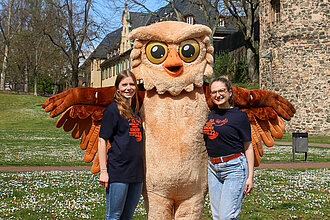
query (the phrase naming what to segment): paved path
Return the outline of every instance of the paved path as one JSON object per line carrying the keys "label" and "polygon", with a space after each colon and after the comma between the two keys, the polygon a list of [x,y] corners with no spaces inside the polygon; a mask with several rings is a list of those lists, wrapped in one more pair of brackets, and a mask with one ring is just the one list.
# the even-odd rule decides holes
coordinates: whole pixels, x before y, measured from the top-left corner
{"label": "paved path", "polygon": [[[301,161],[297,162],[267,162],[261,163],[260,167],[256,167],[256,169],[296,169],[301,168],[299,169],[316,168],[330,168],[330,162],[316,162],[304,161]],[[72,170],[89,170],[92,168],[89,166],[37,166],[39,167],[31,166],[0,166],[0,172],[7,171],[46,171],[59,170],[63,171]]]}
{"label": "paved path", "polygon": [[256,169],[270,168],[273,169],[295,169],[302,168],[300,169],[315,168],[330,168],[330,162],[315,162],[303,161],[301,162],[267,162],[261,163],[259,167],[256,167]]}
{"label": "paved path", "polygon": [[[308,146],[319,147],[323,147],[330,148],[330,144],[314,143],[308,143]],[[293,142],[285,142],[279,141],[275,141],[275,144],[278,145],[290,145],[291,147],[292,143]]]}
{"label": "paved path", "polygon": [[0,172],[3,171],[46,171],[59,170],[63,171],[74,170],[90,170],[91,168],[91,166],[0,166]]}

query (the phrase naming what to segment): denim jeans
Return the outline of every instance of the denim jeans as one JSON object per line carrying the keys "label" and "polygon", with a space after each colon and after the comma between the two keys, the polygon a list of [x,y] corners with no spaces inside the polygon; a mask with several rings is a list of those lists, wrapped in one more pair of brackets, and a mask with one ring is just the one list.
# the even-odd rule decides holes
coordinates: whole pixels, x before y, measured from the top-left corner
{"label": "denim jeans", "polygon": [[133,218],[133,215],[141,195],[143,183],[120,183],[114,182],[116,183],[110,183],[106,191],[106,220],[129,220]]}
{"label": "denim jeans", "polygon": [[212,214],[214,220],[238,219],[237,217],[241,210],[242,203],[244,195],[245,182],[248,176],[248,168],[246,159],[244,155],[239,157],[228,161],[227,162],[214,164],[209,160],[208,169],[208,180],[209,192]]}

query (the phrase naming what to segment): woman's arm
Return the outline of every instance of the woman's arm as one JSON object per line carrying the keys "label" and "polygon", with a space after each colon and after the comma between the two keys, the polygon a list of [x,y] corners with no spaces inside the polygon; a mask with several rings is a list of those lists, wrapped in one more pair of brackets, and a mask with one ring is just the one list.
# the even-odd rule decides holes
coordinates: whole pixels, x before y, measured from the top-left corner
{"label": "woman's arm", "polygon": [[247,160],[248,166],[248,177],[245,186],[245,190],[244,192],[245,194],[251,192],[253,188],[253,184],[254,166],[254,153],[252,143],[251,141],[247,142],[244,142],[244,146],[245,154]]}
{"label": "woman's arm", "polygon": [[100,176],[99,180],[101,185],[104,185],[107,189],[108,185],[109,177],[107,171],[107,167],[106,158],[107,154],[106,145],[106,140],[100,137],[99,136],[98,147],[98,152],[100,167]]}

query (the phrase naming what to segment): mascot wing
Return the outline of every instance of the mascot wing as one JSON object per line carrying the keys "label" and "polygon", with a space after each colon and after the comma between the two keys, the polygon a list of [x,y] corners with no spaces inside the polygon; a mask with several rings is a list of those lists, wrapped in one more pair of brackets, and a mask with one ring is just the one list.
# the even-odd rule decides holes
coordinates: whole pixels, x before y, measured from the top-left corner
{"label": "mascot wing", "polygon": [[254,151],[255,160],[255,166],[260,166],[260,159],[263,155],[263,147],[261,142],[261,138],[266,146],[270,147],[274,145],[274,141],[273,137],[278,139],[282,138],[284,129],[285,127],[284,123],[282,119],[276,112],[273,108],[269,107],[260,107],[256,108],[250,107],[252,108],[239,108],[243,111],[246,112],[249,118],[251,126],[251,134],[253,147]]}
{"label": "mascot wing", "polygon": [[[81,149],[85,151],[84,161],[87,163],[94,161],[91,170],[93,174],[99,172],[99,162],[97,153],[98,151],[98,142],[99,134],[101,123],[102,118],[105,107],[92,105],[73,105],[66,110],[60,117],[57,122],[55,126],[59,128],[63,126],[64,131],[68,132],[72,131],[71,133],[73,138],[78,139],[82,137],[80,145]],[[107,151],[110,147],[109,142],[107,142]]]}
{"label": "mascot wing", "polygon": [[261,138],[266,146],[270,147],[274,145],[274,141],[273,137],[278,139],[282,138],[285,126],[282,118],[289,121],[296,111],[292,104],[287,100],[281,96],[273,92],[264,90],[252,90],[244,89],[239,87],[233,86],[234,92],[234,99],[235,103],[242,111],[246,112],[249,118],[251,125],[251,135],[255,158],[255,166],[260,166],[260,159],[263,155],[263,149],[261,141]]}
{"label": "mascot wing", "polygon": [[[50,112],[50,116],[55,117],[62,113],[56,124],[58,128],[63,126],[64,131],[68,132],[72,130],[72,137],[76,139],[82,137],[80,145],[81,149],[85,150],[84,161],[88,163],[94,161],[91,169],[92,173],[99,172],[99,162],[97,154],[98,148],[98,139],[102,116],[103,116],[103,111],[113,100],[115,89],[114,87],[94,88],[78,87],[63,92],[47,99],[42,105],[46,112]],[[107,148],[110,148],[110,144],[107,142]]]}
{"label": "mascot wing", "polygon": [[51,97],[46,100],[42,105],[46,112],[50,112],[50,117],[56,117],[67,109],[71,106],[80,104],[85,105],[90,105],[101,106],[105,107],[112,103],[115,91],[115,87],[110,87],[97,88],[83,87],[79,87],[68,90]]}
{"label": "mascot wing", "polygon": [[[42,105],[46,112],[50,112],[50,117],[55,117],[62,113],[55,126],[59,128],[63,126],[64,131],[68,132],[72,131],[72,138],[78,139],[82,137],[80,145],[81,149],[85,150],[84,161],[88,163],[94,161],[91,170],[93,174],[99,172],[99,161],[97,153],[98,151],[98,142],[100,127],[104,109],[115,100],[113,100],[115,91],[114,87],[93,88],[83,87],[78,87],[63,92],[47,99]],[[141,89],[138,93],[140,105],[142,105],[145,92]],[[107,141],[107,151],[110,147],[110,143]]]}
{"label": "mascot wing", "polygon": [[[239,107],[243,111],[247,113],[251,124],[251,135],[255,158],[255,166],[260,166],[260,159],[263,155],[263,147],[261,141],[262,140],[266,146],[270,147],[274,145],[274,137],[278,139],[282,138],[285,126],[282,118],[289,121],[296,111],[291,103],[281,96],[273,92],[264,90],[250,90],[234,86],[233,85],[234,95],[234,99],[235,105]],[[208,85],[204,85],[205,94],[210,108],[214,107],[210,97]]]}

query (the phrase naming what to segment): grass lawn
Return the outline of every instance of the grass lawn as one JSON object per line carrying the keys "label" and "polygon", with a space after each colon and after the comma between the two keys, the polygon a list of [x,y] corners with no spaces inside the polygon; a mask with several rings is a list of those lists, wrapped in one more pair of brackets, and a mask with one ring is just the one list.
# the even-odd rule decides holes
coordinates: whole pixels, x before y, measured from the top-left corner
{"label": "grass lawn", "polygon": [[50,118],[47,112],[46,114],[40,105],[47,99],[45,97],[26,95],[0,94],[0,129],[13,129],[36,130],[45,130],[54,129],[56,121],[56,119]]}
{"label": "grass lawn", "polygon": [[[86,218],[99,219],[104,219],[105,207],[105,191],[98,183],[98,175],[91,174],[90,171],[35,171],[33,172],[0,172],[0,219],[82,219]],[[87,165],[83,161],[84,151],[80,149],[79,144],[80,140],[74,140],[69,133],[55,127],[56,119],[51,118],[40,106],[47,98],[24,95],[16,95],[0,94],[0,165],[16,165],[20,166],[27,165],[35,166],[46,165]],[[255,173],[255,189],[252,194],[247,196],[244,201],[240,219],[326,219],[330,217],[329,210],[329,196],[330,169],[293,170],[281,169],[274,170],[256,169]],[[292,161],[292,146],[275,146],[270,148],[264,147],[264,156],[261,161]],[[330,148],[309,147],[308,161],[330,161]],[[147,219],[142,198],[133,219]],[[329,143],[329,137],[319,136],[310,136],[309,141],[321,143]],[[205,205],[203,219],[211,219],[211,213],[207,196]],[[297,153],[296,160],[303,160],[304,154]],[[284,135],[284,141],[291,141],[291,134]]]}
{"label": "grass lawn", "polygon": [[[312,135],[308,135],[308,142],[313,143],[330,144],[330,136],[322,136]],[[292,144],[292,134],[286,134],[288,133],[282,135],[284,136],[280,139],[275,139],[276,141],[291,142]]]}
{"label": "grass lawn", "polygon": [[62,128],[56,128],[55,125],[57,118],[50,118],[48,113],[44,112],[41,105],[46,99],[45,97],[38,97],[27,95],[0,94],[0,165],[27,165],[31,166],[52,165],[88,165],[83,160],[84,151],[80,149],[79,145],[80,141],[72,138],[70,133],[64,132]]}
{"label": "grass lawn", "polygon": [[0,165],[10,165],[21,166],[25,165],[32,166],[42,166],[55,165],[59,166],[70,165],[89,165],[83,162],[84,151],[79,148],[80,141],[72,138],[70,133],[66,133],[61,129],[56,128],[52,121],[54,128],[46,130],[39,130],[35,129],[31,130],[25,129],[0,129]]}
{"label": "grass lawn", "polygon": [[[104,219],[105,209],[105,190],[98,183],[98,175],[91,174],[89,171],[36,171],[32,172],[4,172],[0,173],[0,215],[0,219]],[[305,170],[257,169],[255,172],[255,187],[253,193],[245,197],[243,204],[242,211],[238,218],[247,220],[254,219],[325,219],[329,218],[330,190],[329,186],[330,180],[330,169],[315,169]],[[143,204],[142,197],[135,212],[134,219],[146,219],[146,213]],[[203,219],[211,219],[211,212],[207,196],[204,208]]]}

